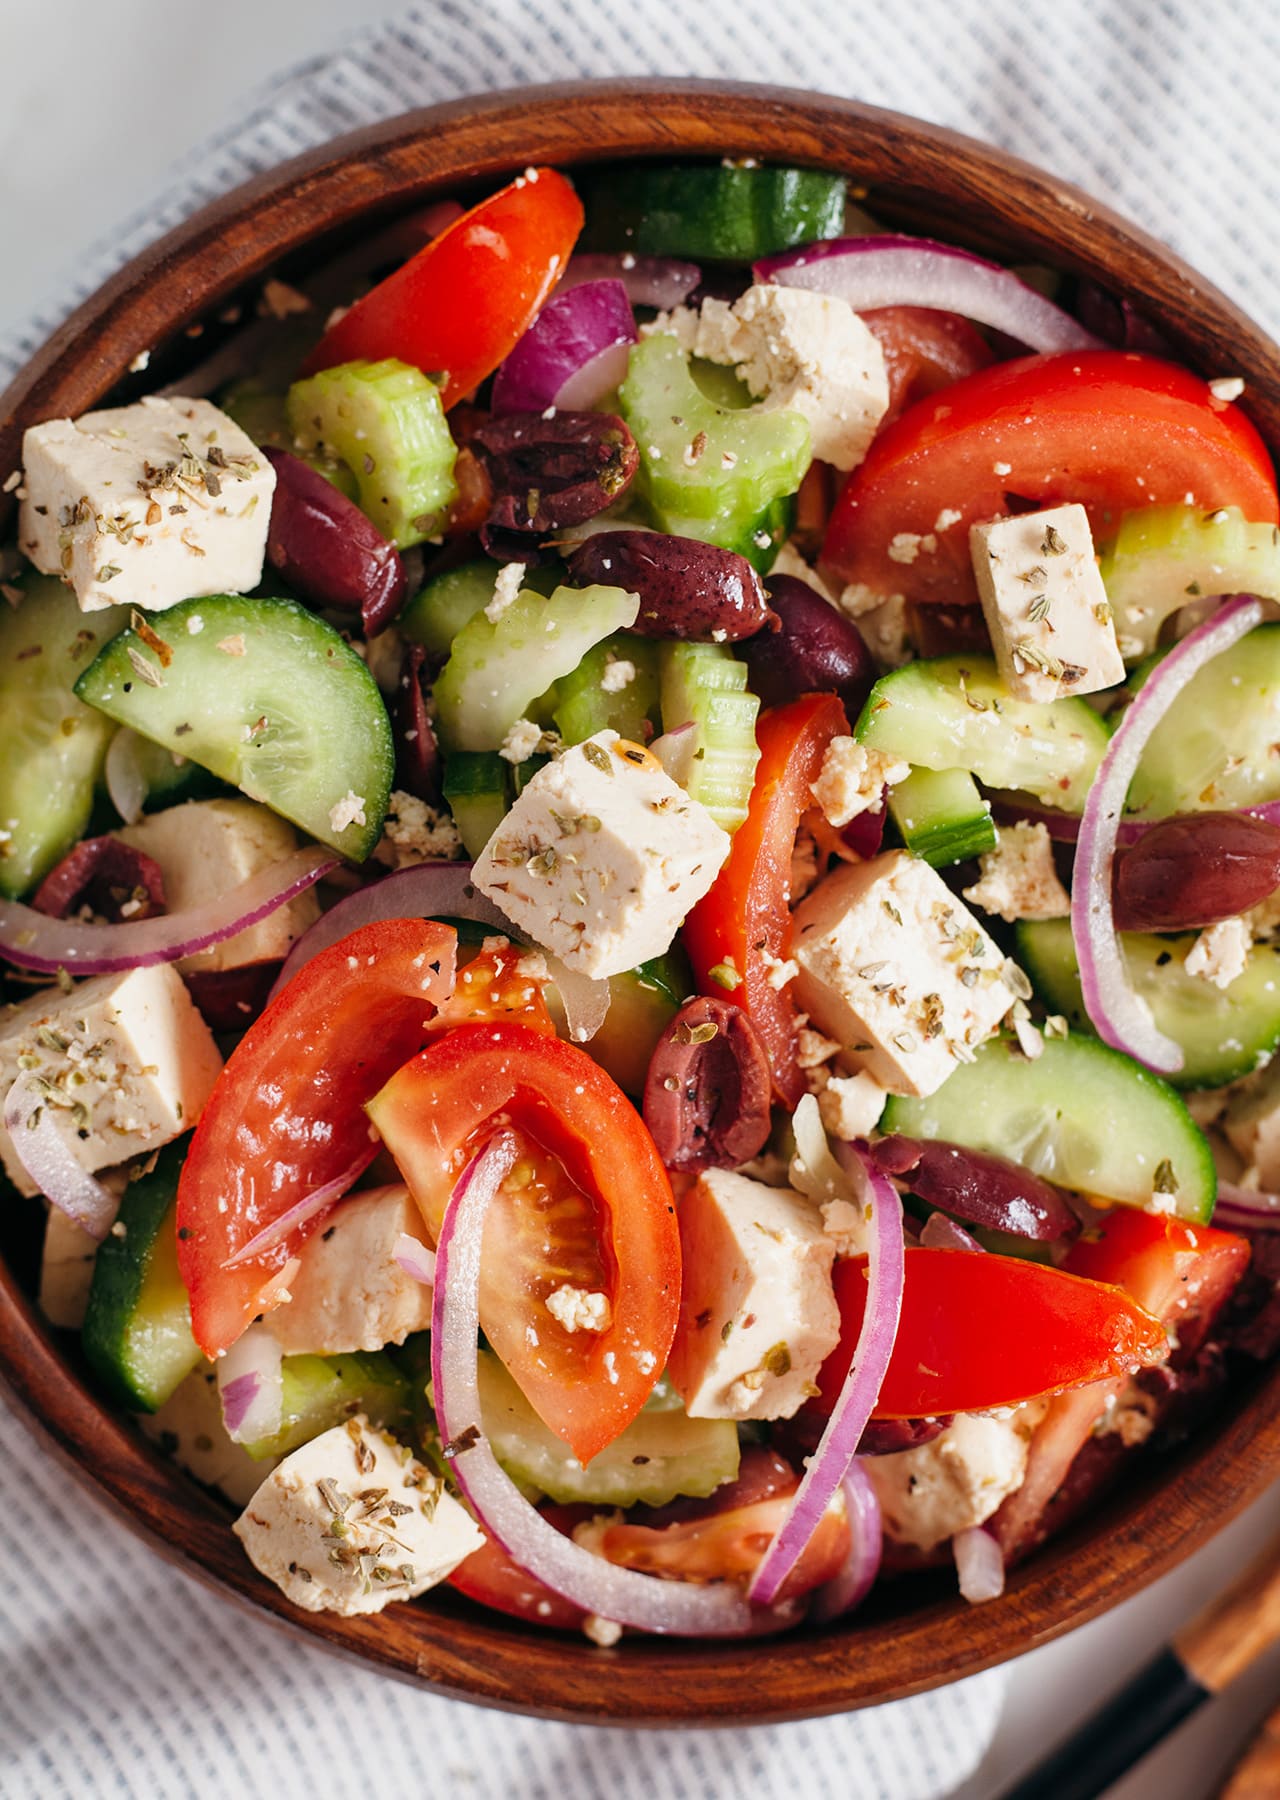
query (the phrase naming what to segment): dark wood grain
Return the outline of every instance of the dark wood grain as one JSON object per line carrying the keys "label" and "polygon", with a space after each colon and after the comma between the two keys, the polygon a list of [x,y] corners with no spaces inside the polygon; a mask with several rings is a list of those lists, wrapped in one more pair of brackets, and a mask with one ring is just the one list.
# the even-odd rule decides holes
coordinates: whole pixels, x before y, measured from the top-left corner
{"label": "dark wood grain", "polygon": [[[503,176],[535,160],[561,165],[644,155],[750,155],[842,170],[867,189],[867,205],[890,222],[1055,265],[1123,291],[1165,331],[1176,353],[1207,375],[1242,374],[1248,382],[1244,404],[1274,449],[1280,442],[1280,365],[1274,345],[1215,289],[1136,228],[1055,178],[956,135],[851,102],[762,87],[653,81],[536,88],[464,100],[394,119],[313,152],[217,201],[132,262],[59,329],[0,400],[0,472],[18,466],[22,429],[41,418],[81,413],[117,386],[135,357],[199,323],[265,270],[312,244],[440,193]],[[1023,1652],[1101,1613],[1182,1559],[1265,1488],[1280,1463],[1280,1377],[1241,1390],[1185,1452],[1144,1476],[1013,1575],[1002,1599],[973,1609],[957,1601],[951,1580],[917,1578],[886,1587],[848,1624],[751,1645],[691,1645],[629,1639],[605,1652],[577,1638],[535,1632],[442,1595],[365,1620],[299,1615],[251,1568],[227,1528],[227,1511],[164,1462],[87,1388],[71,1345],[44,1327],[10,1269],[0,1263],[0,1367],[25,1413],[83,1478],[184,1567],[295,1631],[395,1674],[477,1702],[565,1719],[661,1724],[797,1718],[861,1706],[930,1688]]]}

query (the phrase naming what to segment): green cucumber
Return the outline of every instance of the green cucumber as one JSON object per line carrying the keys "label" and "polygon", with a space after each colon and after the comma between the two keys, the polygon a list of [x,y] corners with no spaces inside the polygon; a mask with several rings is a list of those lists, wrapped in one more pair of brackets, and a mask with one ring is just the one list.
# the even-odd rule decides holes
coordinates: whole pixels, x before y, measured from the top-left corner
{"label": "green cucumber", "polygon": [[1098,1199],[1152,1211],[1165,1210],[1158,1202],[1172,1200],[1180,1218],[1207,1223],[1216,1198],[1216,1174],[1209,1146],[1175,1089],[1130,1059],[1090,1036],[1073,1033],[1064,1038],[1045,1038],[1041,1056],[1028,1061],[1010,1037],[992,1038],[979,1048],[973,1061],[957,1068],[931,1097],[890,1097],[878,1128],[884,1133],[941,1140],[1001,1155],[1020,1163],[1047,1180]]}
{"label": "green cucumber", "polygon": [[729,1420],[692,1420],[680,1409],[642,1410],[622,1434],[584,1466],[578,1462],[566,1444],[539,1419],[502,1363],[491,1351],[481,1351],[478,1361],[478,1381],[485,1434],[496,1458],[512,1479],[561,1503],[583,1502],[599,1506],[664,1505],[679,1496],[706,1497],[738,1474],[739,1444],[736,1424]]}
{"label": "green cucumber", "polygon": [[285,391],[265,387],[260,381],[250,378],[225,391],[219,400],[220,407],[260,447],[275,448],[297,456],[307,463],[353,502],[357,501],[359,492],[355,476],[346,465],[321,447],[313,451],[304,451],[294,436],[287,417]]}
{"label": "green cucumber", "polygon": [[256,1460],[285,1455],[358,1412],[366,1414],[373,1424],[393,1430],[409,1413],[414,1402],[409,1380],[383,1351],[326,1356],[298,1355],[284,1357],[282,1364],[282,1425],[274,1435],[245,1444],[246,1452]]}
{"label": "green cucumber", "polygon": [[[618,633],[592,647],[575,668],[559,680],[553,717],[555,727],[566,744],[576,744],[604,729],[612,729],[625,738],[638,743],[646,742],[646,725],[656,718],[658,706],[658,646],[655,640]],[[625,686],[611,692],[605,687],[609,667],[620,662],[630,663],[635,673]]]}
{"label": "green cucumber", "polygon": [[847,186],[844,176],[807,168],[764,166],[752,160],[665,165],[631,164],[587,177],[584,193],[588,222],[586,242],[593,247],[691,259],[746,263],[813,240],[839,236],[844,227]]}
{"label": "green cucumber", "polygon": [[1083,699],[1067,698],[1038,704],[1015,698],[998,675],[994,660],[978,654],[917,661],[883,676],[873,689],[854,730],[860,742],[931,770],[966,769],[987,787],[1024,791],[1064,811],[1080,812],[1110,738],[1105,722]]}
{"label": "green cucumber", "polygon": [[[1126,933],[1121,937],[1132,983],[1151,1009],[1158,1028],[1182,1048],[1185,1060],[1182,1070],[1168,1079],[1180,1089],[1219,1088],[1263,1067],[1280,1043],[1280,949],[1257,944],[1251,951],[1245,971],[1224,990],[1184,970],[1183,963],[1196,938],[1195,933],[1172,936]],[[1049,1010],[1066,1016],[1073,1026],[1088,1030],[1070,924],[1065,920],[1022,921],[1017,928],[1018,958]]]}
{"label": "green cucumber", "polygon": [[[446,659],[456,637],[466,623],[492,601],[500,565],[488,560],[476,560],[442,572],[426,585],[395,621],[400,634],[423,646],[434,659]],[[559,583],[560,565],[549,564],[525,570],[521,585],[548,596]]]}
{"label": "green cucumber", "polygon": [[109,758],[122,751],[142,782],[145,795],[142,809],[149,814],[187,800],[211,798],[227,792],[226,785],[180,752],[168,749],[122,726],[113,736]]}
{"label": "green cucumber", "polygon": [[336,457],[350,469],[357,483],[359,507],[399,549],[419,544],[438,531],[456,491],[453,474],[456,451],[443,411],[439,388],[418,369],[390,358],[375,362],[353,360],[292,384],[286,400],[286,414],[298,450],[308,457],[318,454]]}
{"label": "green cucumber", "polygon": [[608,979],[611,992],[610,1006],[602,1024],[585,1049],[625,1093],[635,1098],[642,1096],[650,1060],[658,1041],[682,1003],[692,992],[692,982],[669,951],[665,956]]}
{"label": "green cucumber", "polygon": [[971,775],[960,769],[914,769],[908,778],[890,788],[887,806],[908,850],[938,869],[995,849],[996,837],[989,801],[981,795]]}
{"label": "green cucumber", "polygon": [[511,802],[511,765],[494,752],[454,751],[445,758],[443,793],[468,855],[473,860],[479,856],[508,810]]}
{"label": "green cucumber", "polygon": [[189,1299],[177,1266],[176,1193],[189,1141],[185,1136],[162,1149],[151,1172],[132,1181],[125,1189],[113,1231],[104,1240],[97,1253],[82,1334],[83,1351],[96,1376],[114,1399],[134,1410],[155,1413],[203,1358],[191,1332]]}
{"label": "green cucumber", "polygon": [[18,585],[21,597],[15,607],[0,602],[0,896],[15,900],[40,881],[83,835],[90,819],[112,725],[73,693],[75,677],[127,621],[127,609],[115,608],[83,614],[72,591],[55,578],[28,573]]}
{"label": "green cucumber", "polygon": [[439,733],[446,750],[498,751],[513,723],[531,712],[532,705],[558,680],[575,669],[589,649],[613,633],[634,623],[640,598],[617,587],[592,585],[580,588],[559,586],[549,598],[525,586],[495,619],[478,610],[456,634],[449,659],[434,686]]}
{"label": "green cucumber", "polygon": [[755,733],[760,700],[747,689],[747,666],[736,659],[727,645],[664,640],[660,648],[660,690],[663,733],[693,724],[689,750],[681,752],[681,765],[688,770],[682,784],[724,830],[732,832],[745,820],[759,756]]}
{"label": "green cucumber", "polygon": [[[180,603],[163,614],[161,654],[150,626],[146,640],[127,628],[100,652],[75,685],[79,698],[169,750],[175,750],[354,860],[363,860],[378,841],[394,774],[394,748],[385,705],[365,663],[332,627],[293,600],[216,596]],[[363,821],[342,822],[349,795],[362,802]]]}
{"label": "green cucumber", "polygon": [[1270,523],[1249,523],[1239,508],[1229,507],[1207,512],[1190,505],[1149,507],[1124,514],[1115,538],[1101,552],[1099,569],[1113,611],[1118,639],[1128,662],[1152,650],[1165,618],[1197,599],[1243,592],[1280,601],[1280,528]]}
{"label": "green cucumber", "polygon": [[[1154,818],[1185,811],[1238,809],[1280,798],[1280,760],[1274,748],[1280,737],[1280,624],[1264,624],[1218,656],[1196,673],[1152,734],[1129,789],[1127,813]],[[1159,660],[1153,657],[1131,676],[1130,690],[1139,690]]]}

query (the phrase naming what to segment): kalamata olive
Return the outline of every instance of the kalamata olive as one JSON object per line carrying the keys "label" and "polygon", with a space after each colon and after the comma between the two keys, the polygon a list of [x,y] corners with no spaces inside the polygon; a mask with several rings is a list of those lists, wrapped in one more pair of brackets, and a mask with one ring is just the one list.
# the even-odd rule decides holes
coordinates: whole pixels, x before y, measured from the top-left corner
{"label": "kalamata olive", "polygon": [[727,1000],[699,996],[686,1002],[661,1036],[651,1057],[642,1104],[643,1118],[668,1169],[692,1172],[710,1168],[733,1168],[757,1155],[769,1136],[771,1079],[767,1056],[745,1012]]}
{"label": "kalamata olive", "polygon": [[441,773],[438,743],[426,708],[427,656],[425,649],[417,644],[406,644],[397,689],[391,701],[390,711],[396,757],[396,787],[427,802],[436,805],[441,795]]}
{"label": "kalamata olive", "polygon": [[843,700],[851,718],[857,717],[878,675],[872,656],[855,625],[799,578],[784,575],[769,578],[764,585],[782,626],[777,635],[757,636],[743,646],[753,688],[767,706],[781,705],[805,692],[834,692]]}
{"label": "kalamata olive", "polygon": [[779,624],[757,573],[743,556],[693,539],[636,529],[600,532],[581,543],[568,558],[569,576],[575,585],[603,584],[620,587],[640,595],[641,607],[631,632],[646,636],[707,642],[745,640],[769,626],[776,632]]}
{"label": "kalamata olive", "polygon": [[76,845],[44,879],[30,902],[33,908],[54,918],[67,918],[87,906],[95,915],[112,922],[136,921],[158,916],[167,911],[162,871],[152,857],[110,835],[85,840]]}
{"label": "kalamata olive", "polygon": [[585,521],[605,510],[627,490],[638,468],[638,447],[623,420],[611,414],[566,411],[545,419],[540,413],[515,413],[487,420],[474,431],[469,447],[485,466],[493,491],[486,527],[499,532],[518,532],[532,537]]}
{"label": "kalamata olive", "polygon": [[908,634],[919,655],[928,658],[967,653],[991,653],[990,633],[981,607],[928,603],[909,605],[907,609]]}
{"label": "kalamata olive", "polygon": [[1020,1165],[998,1156],[941,1141],[912,1139],[894,1135],[873,1144],[871,1154],[883,1171],[902,1177],[910,1191],[929,1204],[968,1222],[1039,1241],[1050,1241],[1077,1233],[1079,1220],[1059,1191]]}
{"label": "kalamata olive", "polygon": [[[954,1415],[940,1415],[936,1417],[868,1421],[857,1446],[857,1455],[886,1455],[920,1447],[939,1435],[953,1422]],[[827,1423],[827,1416],[814,1407],[805,1406],[789,1420],[775,1422],[770,1438],[784,1454],[799,1464],[816,1449]]]}
{"label": "kalamata olive", "polygon": [[280,960],[255,962],[225,969],[192,970],[182,977],[193,1001],[210,1028],[217,1032],[237,1032],[245,1030],[263,1010],[281,967]]}
{"label": "kalamata olive", "polygon": [[1202,812],[1175,816],[1152,825],[1135,844],[1118,852],[1113,869],[1113,908],[1118,929],[1134,931],[1172,931],[1209,925],[1240,914],[1267,898],[1280,884],[1280,826],[1249,814]]}
{"label": "kalamata olive", "polygon": [[392,621],[405,601],[406,586],[400,554],[353,502],[301,459],[281,450],[264,449],[277,474],[267,541],[267,560],[303,598],[319,606],[360,609],[365,637],[377,635]]}

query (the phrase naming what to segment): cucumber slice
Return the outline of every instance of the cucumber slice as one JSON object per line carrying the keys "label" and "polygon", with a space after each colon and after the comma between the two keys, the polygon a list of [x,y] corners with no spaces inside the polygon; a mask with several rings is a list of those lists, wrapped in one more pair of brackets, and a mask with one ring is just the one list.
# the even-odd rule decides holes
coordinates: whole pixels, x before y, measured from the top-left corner
{"label": "cucumber slice", "polygon": [[584,1049],[626,1093],[637,1099],[643,1092],[650,1060],[659,1038],[692,988],[669,954],[609,979],[611,997],[606,1019]]}
{"label": "cucumber slice", "polygon": [[495,753],[455,751],[446,756],[443,783],[443,796],[450,810],[468,855],[473,860],[478,858],[509,808],[511,765]]}
{"label": "cucumber slice", "polygon": [[[1184,971],[1185,958],[1196,939],[1196,933],[1172,936],[1127,933],[1121,936],[1132,982],[1151,1009],[1159,1028],[1184,1050],[1184,1068],[1169,1081],[1181,1089],[1219,1088],[1263,1067],[1280,1043],[1280,950],[1262,944],[1252,948],[1245,971],[1224,990]],[[1022,921],[1017,928],[1018,957],[1049,1010],[1065,1015],[1074,1027],[1091,1030],[1083,1005],[1077,962],[1069,920]]]}
{"label": "cucumber slice", "polygon": [[[491,602],[500,565],[488,560],[478,560],[447,570],[428,583],[395,621],[399,633],[424,647],[433,658],[447,658],[457,635],[472,617]],[[561,570],[557,563],[526,569],[521,585],[548,596],[560,582]]]}
{"label": "cucumber slice", "polygon": [[176,1192],[189,1141],[185,1136],[161,1150],[153,1170],[126,1186],[113,1232],[104,1239],[96,1258],[82,1338],[86,1359],[114,1399],[135,1410],[155,1413],[203,1359],[191,1333],[189,1300],[177,1266]]}
{"label": "cucumber slice", "polygon": [[703,1498],[737,1476],[739,1461],[737,1426],[730,1420],[690,1420],[682,1410],[643,1410],[618,1438],[583,1467],[563,1442],[539,1419],[504,1366],[491,1351],[479,1354],[478,1379],[485,1433],[496,1458],[513,1479],[561,1503],[583,1502],[602,1506],[663,1505],[680,1495]]}
{"label": "cucumber slice", "polygon": [[498,751],[511,727],[552,684],[575,669],[589,649],[609,635],[635,623],[640,597],[613,586],[592,585],[581,588],[559,586],[549,598],[525,586],[495,620],[478,611],[456,635],[450,656],[434,687],[440,736],[447,750]]}
{"label": "cucumber slice", "polygon": [[145,795],[144,811],[148,813],[159,811],[182,801],[215,797],[228,791],[225,784],[178,751],[172,751],[122,726],[113,736],[108,752],[108,775],[111,758],[122,753],[141,779]]}
{"label": "cucumber slice", "polygon": [[[378,841],[394,774],[394,747],[385,705],[365,663],[332,627],[294,601],[217,596],[180,603],[165,612],[162,623],[168,664],[131,627],[120,633],[84,671],[74,689],[81,699],[167,749],[174,749],[355,861],[363,860]],[[342,823],[349,794],[361,800],[364,818]]]}
{"label": "cucumber slice", "polygon": [[1145,508],[1123,515],[1116,537],[1101,553],[1099,567],[1111,606],[1122,651],[1130,662],[1154,648],[1164,618],[1200,597],[1244,593],[1280,600],[1280,528],[1268,523],[1250,523],[1236,506],[1207,513],[1192,506]]}
{"label": "cucumber slice", "polygon": [[960,769],[940,770],[914,769],[908,778],[889,789],[888,808],[908,850],[934,867],[944,867],[994,849],[997,840],[989,802],[980,793],[971,775]]}
{"label": "cucumber slice", "polygon": [[408,1379],[383,1351],[329,1356],[300,1355],[285,1357],[282,1363],[282,1422],[278,1433],[243,1446],[254,1460],[283,1456],[358,1412],[366,1414],[373,1424],[393,1430],[410,1412],[413,1399]]}
{"label": "cucumber slice", "polygon": [[1009,1157],[1056,1184],[1103,1200],[1151,1211],[1165,1210],[1153,1201],[1174,1201],[1177,1215],[1192,1222],[1208,1222],[1216,1196],[1216,1174],[1209,1146],[1177,1093],[1158,1077],[1093,1037],[1074,1034],[1045,1040],[1043,1053],[1032,1062],[1021,1056],[1013,1039],[996,1037],[980,1047],[973,1062],[960,1066],[934,1095],[921,1099],[891,1096],[879,1125],[883,1132],[947,1141]]}
{"label": "cucumber slice", "polygon": [[1079,813],[1109,740],[1106,723],[1083,699],[1067,698],[1045,703],[1025,702],[1012,695],[999,676],[993,659],[977,655],[947,657],[914,662],[879,679],[856,725],[859,741],[930,770],[966,769],[987,787],[1022,790],[1064,811]]}
{"label": "cucumber slice", "polygon": [[[618,633],[589,649],[576,668],[558,681],[553,721],[565,744],[578,744],[603,729],[613,729],[623,738],[642,743],[646,740],[646,725],[656,718],[658,707],[658,645],[654,640]],[[635,673],[623,687],[611,692],[606,673],[611,665],[621,662],[630,663]]]}
{"label": "cucumber slice", "polygon": [[682,762],[690,771],[682,784],[722,828],[732,833],[745,820],[759,757],[755,734],[760,699],[747,690],[747,669],[726,645],[663,641],[659,659],[662,726],[665,733],[692,723],[691,745]]}
{"label": "cucumber slice", "polygon": [[[1200,670],[1153,732],[1129,789],[1127,813],[1157,818],[1184,811],[1237,809],[1280,798],[1280,760],[1274,749],[1280,738],[1280,624],[1263,624]],[[1136,692],[1156,665],[1154,658],[1134,673],[1129,686]]]}
{"label": "cucumber slice", "polygon": [[422,542],[436,532],[456,492],[453,474],[456,451],[445,417],[438,387],[416,368],[390,358],[375,362],[353,360],[292,384],[285,407],[297,450],[309,458],[317,454],[336,457],[350,469],[357,484],[359,506],[384,535],[402,550]]}
{"label": "cucumber slice", "polygon": [[127,621],[127,611],[119,607],[84,615],[72,591],[55,578],[28,574],[20,584],[21,597],[16,607],[0,604],[0,826],[0,896],[16,899],[37,883],[79,841],[89,822],[106,749],[113,734],[111,723],[76,697],[72,686],[78,674]]}
{"label": "cucumber slice", "polygon": [[654,255],[749,263],[780,250],[819,239],[838,236],[845,226],[846,178],[819,170],[717,162],[660,166],[634,164],[587,177],[584,197],[588,216],[587,242],[595,247],[632,250]]}

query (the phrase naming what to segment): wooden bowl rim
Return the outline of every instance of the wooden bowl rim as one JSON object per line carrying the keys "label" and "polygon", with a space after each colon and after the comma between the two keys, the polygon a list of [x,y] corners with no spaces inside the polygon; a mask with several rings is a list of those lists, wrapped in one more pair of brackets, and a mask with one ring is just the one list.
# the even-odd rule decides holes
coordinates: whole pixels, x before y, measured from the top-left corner
{"label": "wooden bowl rim", "polygon": [[[0,1370],[26,1421],[124,1520],[190,1573],[305,1637],[440,1693],[509,1710],[577,1722],[680,1725],[783,1721],[877,1704],[969,1675],[1059,1636],[1131,1596],[1206,1541],[1269,1485],[1280,1457],[1280,1377],[1260,1377],[1180,1454],[1124,1489],[1013,1574],[1004,1597],[976,1609],[908,1586],[906,1610],[872,1609],[843,1624],[765,1642],[690,1644],[636,1639],[604,1651],[575,1636],[542,1633],[452,1601],[393,1607],[369,1620],[302,1614],[252,1568],[227,1528],[227,1513],[96,1397],[0,1260]],[[323,144],[214,200],[130,261],[61,325],[0,397],[0,468],[17,467],[24,425],[88,409],[123,378],[138,353],[174,336],[291,251],[374,210],[394,211],[430,195],[537,162],[574,164],[646,155],[753,155],[841,170],[901,209],[928,202],[980,208],[981,219],[1055,264],[1115,284],[1146,302],[1168,331],[1175,351],[1206,374],[1243,374],[1248,408],[1273,449],[1280,444],[1280,364],[1275,346],[1231,301],[1138,227],[1046,172],[962,135],[855,101],[766,85],[659,79],[541,85],[468,97],[406,113]],[[1230,370],[1213,367],[1215,345],[1230,345]]]}

